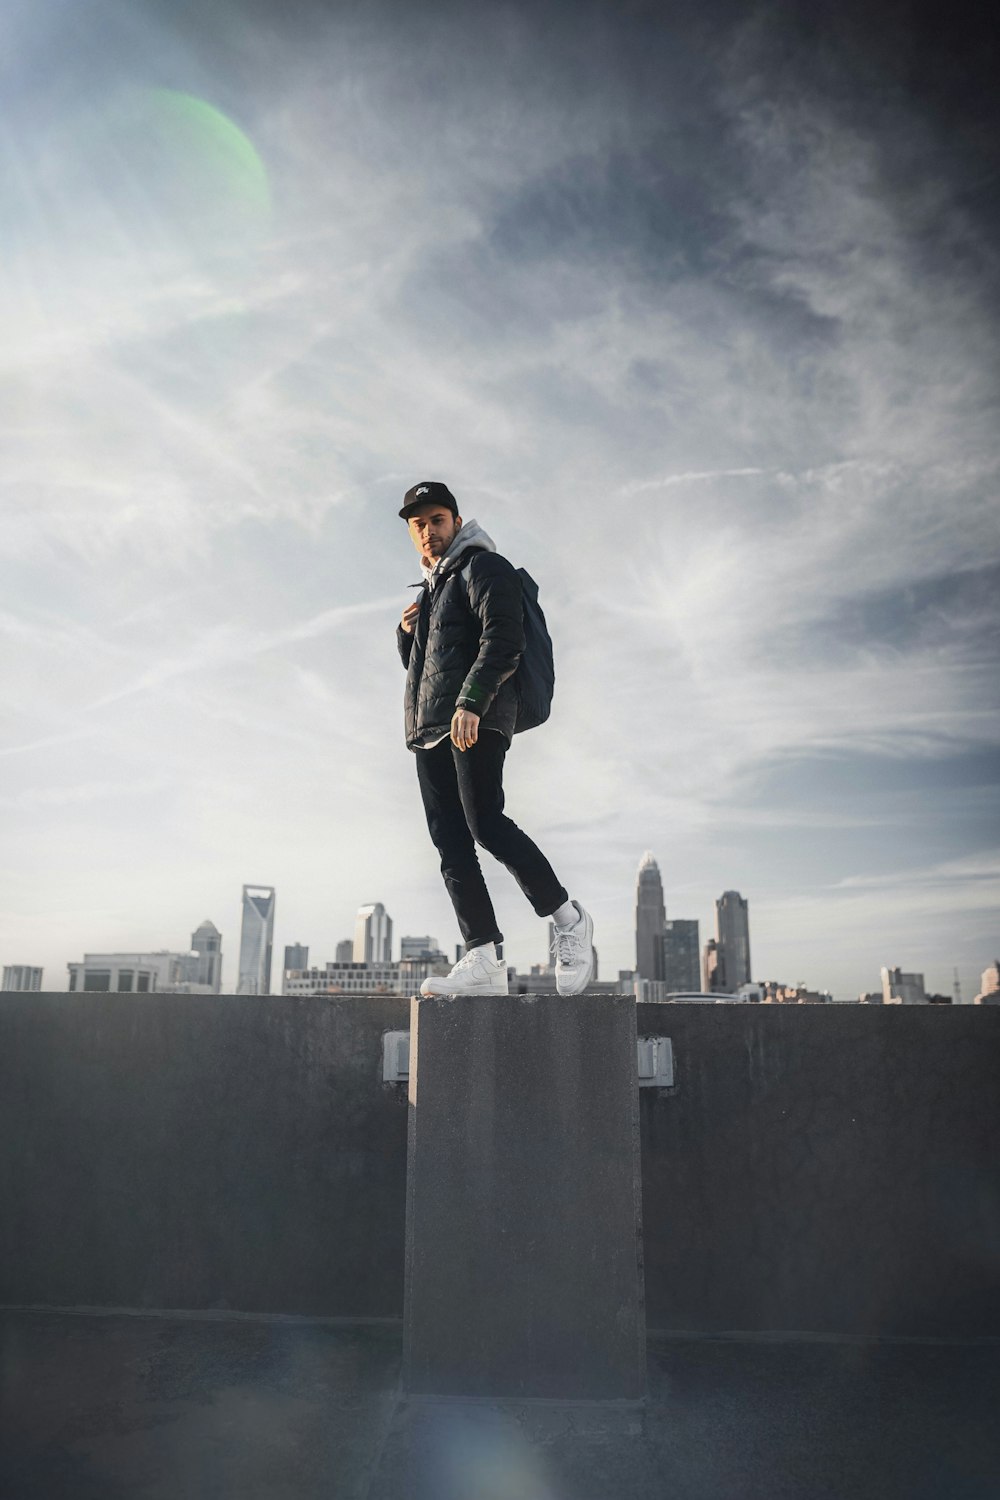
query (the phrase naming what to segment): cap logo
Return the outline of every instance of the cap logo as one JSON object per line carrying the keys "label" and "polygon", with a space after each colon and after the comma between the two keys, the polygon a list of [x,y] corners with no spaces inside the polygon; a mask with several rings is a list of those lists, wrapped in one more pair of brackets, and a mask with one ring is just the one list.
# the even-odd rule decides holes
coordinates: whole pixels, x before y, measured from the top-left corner
{"label": "cap logo", "polygon": [[415,492],[416,496],[429,492],[429,486],[420,486]]}

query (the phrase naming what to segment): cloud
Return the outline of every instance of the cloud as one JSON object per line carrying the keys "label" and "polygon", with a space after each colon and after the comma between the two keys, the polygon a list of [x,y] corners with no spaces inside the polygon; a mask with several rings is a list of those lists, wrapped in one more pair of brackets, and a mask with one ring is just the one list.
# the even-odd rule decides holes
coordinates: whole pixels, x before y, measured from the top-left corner
{"label": "cloud", "polygon": [[277,630],[266,632],[256,631],[244,624],[222,624],[195,640],[183,655],[163,658],[145,670],[132,682],[114,690],[84,707],[83,712],[98,711],[126,697],[153,691],[180,677],[213,673],[238,664],[244,664],[264,654],[298,642],[312,640],[334,633],[348,623],[370,615],[385,616],[397,602],[394,595],[382,599],[330,608],[310,618],[288,624]]}
{"label": "cloud", "polygon": [[971,899],[976,906],[995,905],[1000,897],[1000,859],[986,852],[945,861],[921,868],[905,868],[879,874],[867,873],[849,876],[835,883],[833,889],[849,891],[882,888],[888,888],[895,891],[916,887],[925,888],[929,894],[940,894],[942,890],[954,894],[956,887],[971,885],[982,889],[974,893],[961,892],[961,900]]}
{"label": "cloud", "polygon": [[709,470],[698,472],[692,471],[666,475],[659,478],[636,482],[622,486],[620,493],[623,499],[645,492],[705,481],[732,478],[759,477],[768,472],[759,468],[734,469]]}

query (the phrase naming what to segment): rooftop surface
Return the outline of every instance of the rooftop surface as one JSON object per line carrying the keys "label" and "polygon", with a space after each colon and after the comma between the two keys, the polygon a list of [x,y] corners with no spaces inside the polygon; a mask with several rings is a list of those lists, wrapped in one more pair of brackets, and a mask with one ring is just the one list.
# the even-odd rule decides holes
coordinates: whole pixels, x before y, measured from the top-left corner
{"label": "rooftop surface", "polygon": [[751,1500],[996,1500],[1000,1493],[1000,1438],[994,1405],[1000,1384],[1000,1341],[962,1342],[649,1335],[649,1398],[640,1404],[433,1400],[400,1395],[401,1325],[224,1314],[77,1312],[19,1309],[0,1312],[0,1494],[11,1500],[404,1500]]}

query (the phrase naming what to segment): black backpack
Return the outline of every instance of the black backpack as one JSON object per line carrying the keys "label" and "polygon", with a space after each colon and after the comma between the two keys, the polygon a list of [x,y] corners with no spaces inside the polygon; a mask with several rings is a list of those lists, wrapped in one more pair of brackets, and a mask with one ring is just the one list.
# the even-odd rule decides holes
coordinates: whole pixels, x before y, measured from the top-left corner
{"label": "black backpack", "polygon": [[514,676],[518,697],[518,712],[514,732],[520,732],[540,725],[549,717],[554,690],[553,645],[539,601],[537,584],[523,567],[516,569],[522,584],[523,621],[525,634],[525,648]]}
{"label": "black backpack", "polygon": [[[518,707],[514,734],[539,726],[549,718],[554,690],[554,667],[552,642],[538,597],[538,585],[524,568],[518,567],[516,571],[522,583],[522,601],[525,647],[513,678],[517,693]],[[458,571],[467,590],[464,564]]]}

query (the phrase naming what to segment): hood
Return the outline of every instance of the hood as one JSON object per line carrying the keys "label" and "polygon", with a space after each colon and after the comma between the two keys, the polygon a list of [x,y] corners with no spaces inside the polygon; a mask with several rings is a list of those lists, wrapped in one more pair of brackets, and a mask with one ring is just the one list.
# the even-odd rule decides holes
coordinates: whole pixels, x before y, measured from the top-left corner
{"label": "hood", "polygon": [[470,547],[482,548],[492,552],[497,550],[495,543],[474,518],[464,523],[447,550],[434,564],[430,565],[421,557],[421,565],[424,570],[425,580],[432,591],[440,576],[451,570],[460,556]]}

